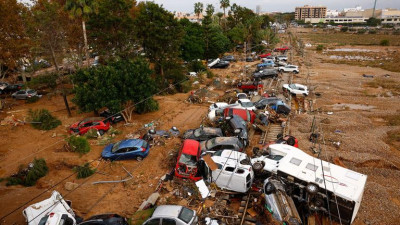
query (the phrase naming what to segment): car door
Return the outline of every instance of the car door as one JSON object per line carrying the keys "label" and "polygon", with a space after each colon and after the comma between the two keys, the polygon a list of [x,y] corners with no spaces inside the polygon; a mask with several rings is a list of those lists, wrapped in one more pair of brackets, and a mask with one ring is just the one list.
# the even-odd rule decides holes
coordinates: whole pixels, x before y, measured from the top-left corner
{"label": "car door", "polygon": [[131,148],[122,148],[118,150],[115,152],[115,156],[114,159],[118,158],[120,160],[127,159],[130,152]]}
{"label": "car door", "polygon": [[91,129],[91,128],[93,124],[93,122],[89,121],[91,122],[87,122],[83,124],[80,128],[80,134],[84,134],[85,133],[90,129]]}
{"label": "car door", "polygon": [[214,181],[218,186],[218,187],[223,188],[228,188],[230,185],[231,180],[233,175],[233,173],[235,170],[235,168],[231,166],[226,166],[220,171],[219,176],[215,177],[213,177]]}
{"label": "car door", "polygon": [[24,91],[18,91],[16,94],[16,99],[24,99],[25,97],[26,92]]}
{"label": "car door", "polygon": [[153,218],[155,219],[151,219],[145,222],[144,225],[161,225],[161,219],[159,218]]}
{"label": "car door", "polygon": [[183,223],[176,223],[178,222],[174,219],[168,218],[163,218],[161,222],[162,225],[178,225]]}

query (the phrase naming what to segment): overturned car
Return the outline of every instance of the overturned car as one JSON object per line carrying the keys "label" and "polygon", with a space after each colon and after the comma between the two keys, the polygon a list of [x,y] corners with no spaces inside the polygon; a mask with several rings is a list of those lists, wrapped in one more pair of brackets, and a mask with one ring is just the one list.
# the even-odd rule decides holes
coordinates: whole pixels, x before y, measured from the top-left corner
{"label": "overturned car", "polygon": [[269,146],[267,154],[256,158],[252,159],[253,168],[255,172],[265,171],[275,176],[286,185],[288,193],[298,205],[305,205],[308,213],[316,212],[327,215],[343,224],[351,224],[354,220],[360,206],[366,182],[367,176],[322,160],[311,156],[296,147],[284,144],[274,144]]}

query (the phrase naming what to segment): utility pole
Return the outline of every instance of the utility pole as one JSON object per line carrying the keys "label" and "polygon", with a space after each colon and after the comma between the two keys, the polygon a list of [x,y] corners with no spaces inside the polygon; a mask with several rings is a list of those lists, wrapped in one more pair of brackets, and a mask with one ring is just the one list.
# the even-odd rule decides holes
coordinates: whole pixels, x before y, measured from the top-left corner
{"label": "utility pole", "polygon": [[373,13],[372,17],[375,18],[375,14],[376,4],[377,0],[375,0],[373,9]]}

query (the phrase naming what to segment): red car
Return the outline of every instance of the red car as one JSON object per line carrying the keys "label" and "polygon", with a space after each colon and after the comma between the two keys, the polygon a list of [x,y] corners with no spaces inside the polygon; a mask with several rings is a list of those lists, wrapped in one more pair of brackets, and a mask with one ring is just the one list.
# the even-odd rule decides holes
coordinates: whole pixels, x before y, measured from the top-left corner
{"label": "red car", "polygon": [[108,130],[110,126],[110,122],[104,122],[104,118],[100,117],[88,117],[90,118],[85,118],[85,119],[70,126],[69,131],[72,134],[77,134],[82,135],[86,133],[91,129],[97,129],[101,136],[102,135]]}
{"label": "red car", "polygon": [[181,178],[185,178],[197,181],[201,179],[201,177],[198,170],[197,163],[199,161],[201,152],[200,143],[197,141],[189,139],[188,139],[183,142],[183,144],[182,148],[180,151],[177,159],[177,163],[175,169],[175,176]]}
{"label": "red car", "polygon": [[271,53],[267,53],[259,55],[259,58],[265,58],[271,55]]}
{"label": "red car", "polygon": [[283,52],[283,53],[289,50],[290,50],[290,48],[286,46],[279,48],[275,48],[274,51],[277,52]]}
{"label": "red car", "polygon": [[255,82],[245,83],[241,83],[241,82],[237,85],[239,89],[241,89],[243,91],[257,91],[260,87],[262,90],[263,86],[263,83],[261,82],[253,81]]}
{"label": "red car", "polygon": [[241,117],[241,118],[247,122],[249,122],[252,124],[253,124],[256,117],[256,114],[252,111],[244,109],[229,108],[225,108],[224,111],[224,117],[231,117],[231,119],[233,115],[237,115]]}

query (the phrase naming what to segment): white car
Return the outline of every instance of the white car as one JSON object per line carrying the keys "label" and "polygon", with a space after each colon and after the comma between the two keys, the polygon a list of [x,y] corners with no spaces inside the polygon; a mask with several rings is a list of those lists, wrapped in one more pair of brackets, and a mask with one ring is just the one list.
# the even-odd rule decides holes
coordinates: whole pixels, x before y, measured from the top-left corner
{"label": "white car", "polygon": [[177,205],[161,205],[156,208],[152,215],[147,221],[142,224],[146,225],[165,224],[186,225],[190,225],[197,224],[198,222],[198,218],[195,211],[185,207]]}
{"label": "white car", "polygon": [[288,59],[289,58],[285,55],[279,55],[281,56],[276,56],[277,61],[287,61]]}
{"label": "white car", "polygon": [[298,72],[299,74],[299,70],[298,66],[294,65],[288,65],[284,66],[278,67],[278,71],[281,72],[292,72],[297,74]]}
{"label": "white car", "polygon": [[228,106],[228,103],[222,102],[216,102],[212,104],[211,104],[209,108],[209,112],[213,110],[224,108]]}
{"label": "white car", "polygon": [[249,99],[239,99],[239,100],[234,103],[234,104],[228,106],[231,108],[236,108],[250,110],[256,110],[256,106],[255,108],[253,101],[252,103]]}
{"label": "white car", "polygon": [[283,84],[283,89],[284,91],[288,91],[291,94],[297,95],[301,95],[308,96],[309,93],[308,90],[307,86],[300,84]]}

